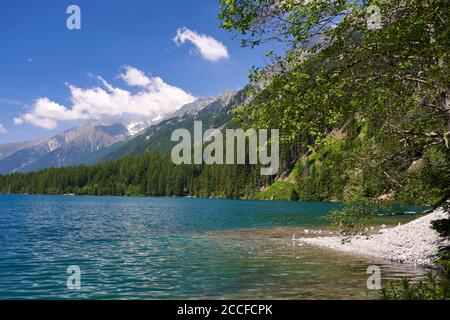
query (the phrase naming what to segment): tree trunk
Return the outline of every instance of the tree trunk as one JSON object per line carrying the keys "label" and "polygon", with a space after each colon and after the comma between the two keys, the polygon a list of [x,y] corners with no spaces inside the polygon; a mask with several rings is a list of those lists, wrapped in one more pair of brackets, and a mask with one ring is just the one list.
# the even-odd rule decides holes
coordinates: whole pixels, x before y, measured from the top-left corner
{"label": "tree trunk", "polygon": [[445,133],[444,134],[444,140],[447,148],[449,148],[449,144],[450,128],[450,99],[449,92],[447,89],[444,94],[444,103],[445,115],[447,123],[447,130],[449,130]]}

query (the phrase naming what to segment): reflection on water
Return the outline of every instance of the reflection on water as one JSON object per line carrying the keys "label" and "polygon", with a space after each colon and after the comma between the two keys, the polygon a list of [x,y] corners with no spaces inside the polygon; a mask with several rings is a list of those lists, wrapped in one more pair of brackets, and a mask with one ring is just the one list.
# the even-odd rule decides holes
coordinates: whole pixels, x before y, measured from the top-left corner
{"label": "reflection on water", "polygon": [[[320,217],[340,205],[331,203],[234,201],[193,199],[30,196],[0,196],[0,299],[129,299],[264,298],[314,299],[327,298],[377,298],[376,293],[366,291],[366,269],[369,264],[381,264],[384,278],[397,278],[404,276],[422,277],[424,270],[410,266],[370,260],[292,244],[291,238],[299,226],[318,227],[324,224]],[[66,284],[67,277],[66,270],[69,265],[78,265],[81,270],[81,291],[68,290]]]}

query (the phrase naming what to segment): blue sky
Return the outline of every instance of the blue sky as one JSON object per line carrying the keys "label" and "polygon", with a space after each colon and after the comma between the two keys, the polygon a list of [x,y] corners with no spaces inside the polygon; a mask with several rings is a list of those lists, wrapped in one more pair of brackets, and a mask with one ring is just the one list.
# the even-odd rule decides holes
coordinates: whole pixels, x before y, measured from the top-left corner
{"label": "blue sky", "polygon": [[[170,100],[171,106],[163,103],[145,114],[151,117],[193,97],[219,95],[224,89],[241,89],[248,81],[248,72],[252,65],[260,66],[265,64],[264,52],[274,48],[264,47],[253,49],[240,47],[240,42],[219,27],[217,16],[219,8],[218,0],[157,0],[105,0],[73,1],[53,0],[41,1],[10,0],[2,2],[0,16],[0,143],[14,142],[49,136],[75,125],[85,117],[100,117],[111,111],[94,100],[108,93],[108,106],[115,109],[117,103],[127,102],[122,106],[135,110],[133,116],[137,116],[140,101],[153,101],[172,93],[177,97]],[[70,4],[77,4],[81,10],[81,30],[68,30],[66,26],[67,15],[66,10]],[[212,42],[214,48],[206,48],[204,52],[191,41],[193,36]],[[29,120],[37,115],[36,107],[43,112],[50,109],[56,115],[51,119]],[[216,43],[222,45],[227,51],[214,52]],[[182,33],[177,42],[173,40],[178,30]],[[93,110],[86,111],[89,104],[94,104]],[[157,90],[157,98],[154,92],[148,94],[148,90]],[[74,116],[73,108],[81,109]],[[73,101],[74,97],[78,102],[77,107]],[[99,94],[92,99],[92,94]]]}

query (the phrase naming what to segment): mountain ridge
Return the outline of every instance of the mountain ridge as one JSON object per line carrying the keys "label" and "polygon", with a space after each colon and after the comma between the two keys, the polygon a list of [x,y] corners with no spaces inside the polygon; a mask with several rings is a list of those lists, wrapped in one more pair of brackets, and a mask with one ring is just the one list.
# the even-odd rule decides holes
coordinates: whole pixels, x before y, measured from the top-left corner
{"label": "mountain ridge", "polygon": [[176,143],[171,141],[171,133],[178,128],[182,128],[193,131],[193,121],[202,121],[205,128],[218,128],[231,120],[232,116],[231,110],[242,102],[242,91],[238,92],[227,90],[217,97],[213,99],[207,97],[202,103],[198,103],[196,109],[191,109],[187,104],[189,111],[181,115],[174,113],[172,117],[169,116],[158,124],[149,127],[140,134],[136,136],[106,156],[103,160],[105,161],[117,159],[131,155],[139,155],[148,151],[156,151],[162,154],[169,152]]}
{"label": "mountain ridge", "polygon": [[184,105],[178,110],[169,114],[156,122],[148,119],[128,120],[119,120],[109,119],[93,120],[76,127],[64,131],[49,138],[10,144],[0,145],[0,174],[8,174],[16,172],[26,173],[54,167],[58,168],[83,164],[90,165],[100,162],[127,156],[140,154],[149,150],[155,150],[161,152],[167,152],[171,146],[170,135],[175,128],[180,127],[192,128],[191,122],[195,119],[203,120],[207,126],[214,125],[218,127],[229,120],[231,116],[228,112],[233,99],[237,93],[233,91],[227,90],[217,97],[201,97],[191,103]]}
{"label": "mountain ridge", "polygon": [[[16,172],[30,172],[53,167],[62,167],[80,164],[93,164],[99,161],[104,155],[120,145],[130,137],[137,124],[131,126],[126,123],[115,122],[110,120],[104,121],[92,121],[77,127],[66,130],[47,139],[38,140],[36,143],[28,142],[19,143],[16,151],[0,159],[0,174],[6,174]],[[6,149],[6,145],[1,145],[0,149]]]}

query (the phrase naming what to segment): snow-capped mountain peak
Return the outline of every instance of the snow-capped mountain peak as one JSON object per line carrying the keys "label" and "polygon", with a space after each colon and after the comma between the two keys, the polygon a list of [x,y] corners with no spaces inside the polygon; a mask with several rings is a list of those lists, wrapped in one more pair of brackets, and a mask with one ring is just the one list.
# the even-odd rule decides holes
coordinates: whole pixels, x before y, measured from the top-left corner
{"label": "snow-capped mountain peak", "polygon": [[133,136],[137,135],[150,126],[154,124],[155,120],[143,119],[141,120],[135,121],[131,121],[126,124],[127,132],[128,130],[128,135]]}

